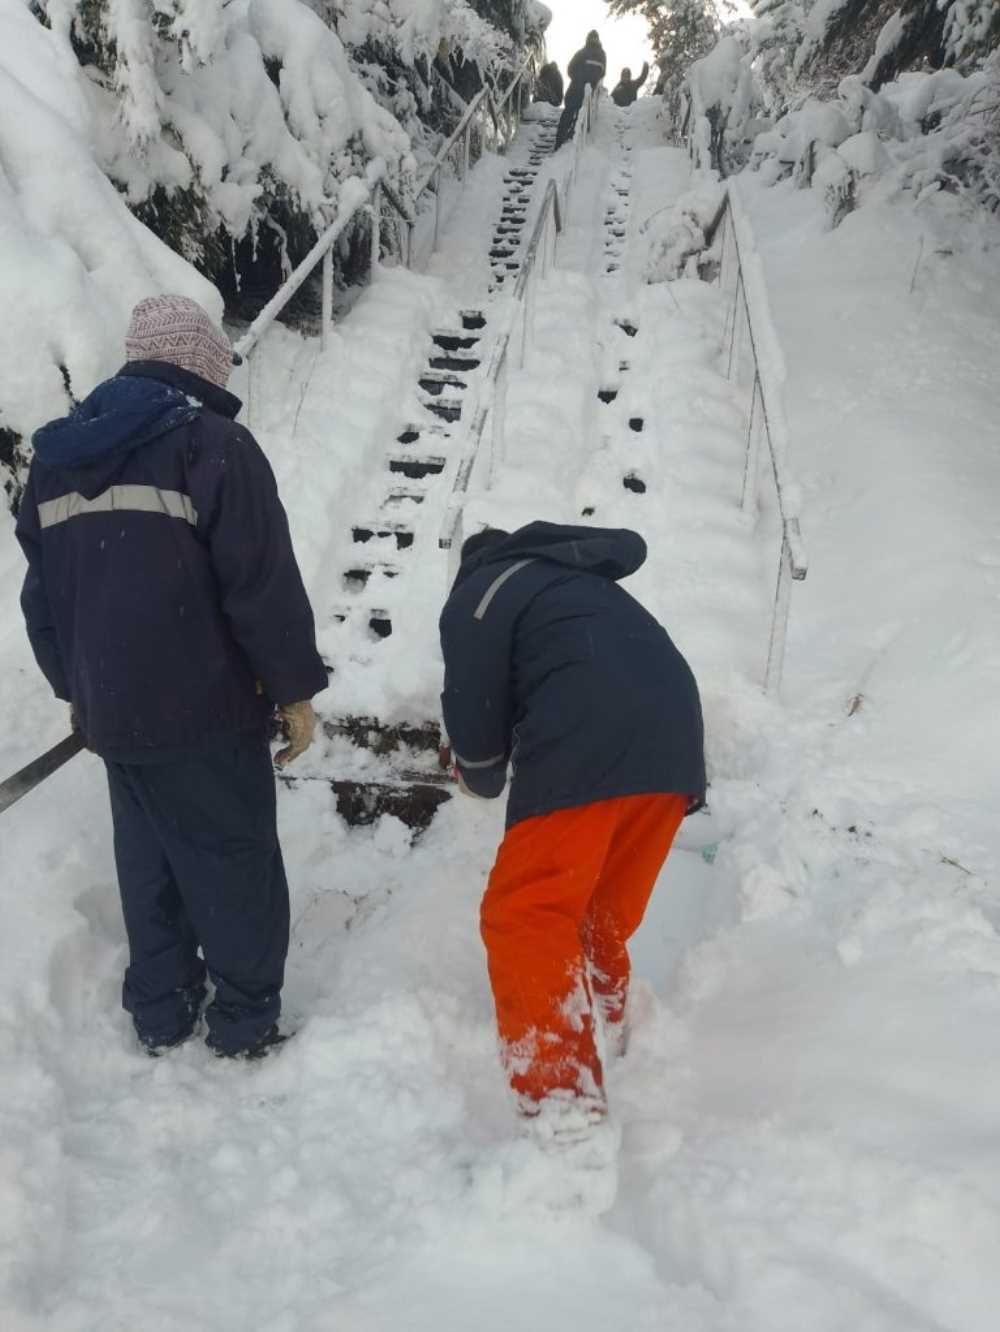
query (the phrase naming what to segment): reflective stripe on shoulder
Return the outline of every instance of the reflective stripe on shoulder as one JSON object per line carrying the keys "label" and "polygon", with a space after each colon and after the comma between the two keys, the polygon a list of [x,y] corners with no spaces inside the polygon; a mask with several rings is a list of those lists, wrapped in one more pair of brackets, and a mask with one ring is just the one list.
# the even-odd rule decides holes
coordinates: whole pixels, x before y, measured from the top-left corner
{"label": "reflective stripe on shoulder", "polygon": [[535,558],[528,558],[517,563],[498,576],[490,586],[481,601],[474,614],[474,619],[482,621],[496,596],[509,579],[524,568],[535,562]]}
{"label": "reflective stripe on shoulder", "polygon": [[469,761],[456,754],[453,756],[460,767],[471,771],[487,769],[506,762],[507,754],[500,754],[490,759],[479,761]]}
{"label": "reflective stripe on shoulder", "polygon": [[173,490],[165,490],[149,485],[116,485],[90,500],[76,491],[39,504],[38,509],[40,526],[44,529],[64,523],[74,518],[95,513],[124,512],[158,513],[171,518],[182,520],[193,526],[197,525],[197,513],[189,496]]}

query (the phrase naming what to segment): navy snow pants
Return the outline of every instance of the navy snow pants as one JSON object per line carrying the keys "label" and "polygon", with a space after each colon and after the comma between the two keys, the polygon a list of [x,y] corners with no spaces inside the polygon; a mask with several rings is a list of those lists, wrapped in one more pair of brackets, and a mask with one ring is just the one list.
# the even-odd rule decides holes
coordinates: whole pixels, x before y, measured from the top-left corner
{"label": "navy snow pants", "polygon": [[123,989],[123,1007],[131,1014],[140,1041],[149,1047],[173,1044],[192,1033],[205,992],[206,967],[216,993],[206,1012],[209,1045],[223,1053],[236,1054],[252,1046],[278,1019],[289,933],[288,889],[277,835],[275,786],[269,745],[262,733],[218,737],[186,757],[165,762],[125,763],[106,761],[114,826],[115,852],[130,958]]}
{"label": "navy snow pants", "polygon": [[585,98],[585,84],[578,85],[571,83],[566,95],[563,113],[559,122],[555,147],[556,152],[565,143],[573,138],[577,120]]}

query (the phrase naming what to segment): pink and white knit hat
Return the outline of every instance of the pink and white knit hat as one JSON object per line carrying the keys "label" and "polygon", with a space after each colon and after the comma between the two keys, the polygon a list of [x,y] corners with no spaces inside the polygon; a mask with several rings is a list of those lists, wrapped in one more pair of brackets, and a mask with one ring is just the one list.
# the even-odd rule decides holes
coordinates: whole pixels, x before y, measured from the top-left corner
{"label": "pink and white knit hat", "polygon": [[201,306],[191,299],[180,295],[166,294],[143,299],[134,307],[126,337],[126,351],[128,361],[159,361],[169,363],[192,373],[222,388],[227,384],[233,364],[231,343],[225,333],[216,326]]}

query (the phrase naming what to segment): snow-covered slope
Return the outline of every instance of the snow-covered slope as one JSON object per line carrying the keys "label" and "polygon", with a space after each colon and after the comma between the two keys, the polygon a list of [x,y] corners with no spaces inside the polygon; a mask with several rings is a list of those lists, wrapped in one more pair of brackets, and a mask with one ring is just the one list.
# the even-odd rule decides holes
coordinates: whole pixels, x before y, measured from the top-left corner
{"label": "snow-covered slope", "polygon": [[23,436],[68,406],[71,390],[81,396],[121,363],[124,332],[132,305],[151,292],[169,290],[191,295],[220,319],[223,305],[215,289],[132,216],[99,165],[87,92],[77,66],[62,42],[34,19],[21,0],[0,0],[0,282],[5,312],[0,328],[0,428]]}
{"label": "snow-covered slope", "polygon": [[[738,511],[744,437],[738,398],[717,365],[725,312],[718,291],[690,279],[646,288],[652,217],[687,190],[687,168],[644,101],[629,115],[608,114],[583,162],[558,269],[540,293],[534,353],[511,380],[509,449],[495,492],[475,498],[476,514],[498,520],[580,517],[640,527],[653,555],[633,586],[666,623],[695,666],[706,698],[713,812],[686,825],[635,949],[639,981],[633,1049],[610,1073],[610,1097],[623,1134],[618,1200],[601,1219],[544,1206],[553,1168],[516,1143],[496,1055],[476,907],[502,825],[501,809],[452,803],[416,848],[397,822],[348,831],[321,780],[282,791],[281,820],[295,903],[287,1008],[300,1033],[279,1057],[256,1069],[221,1067],[196,1044],[153,1064],[136,1051],[117,999],[123,953],[100,764],[84,756],[2,824],[6,947],[0,1010],[0,1306],[15,1332],[94,1332],[121,1325],[185,1332],[365,1330],[623,1332],[993,1332],[1000,1293],[1000,955],[995,804],[998,530],[989,502],[997,490],[997,249],[957,222],[946,255],[921,240],[910,212],[875,202],[831,234],[813,192],[750,187],[749,198],[789,372],[788,406],[812,572],[794,600],[783,706],[759,693],[770,596],[762,536]],[[433,328],[476,301],[495,337],[507,298],[486,296],[488,229],[499,213],[503,172],[485,161],[430,277],[383,273],[324,356],[287,331],[271,336],[262,434],[278,468],[326,644],[339,644],[347,694],[416,709],[436,687],[433,628],[413,635],[411,656],[341,628],[343,536],[415,406],[412,379]],[[0,613],[0,768],[28,755],[57,724],[20,651],[14,606]],[[413,545],[414,612],[429,613],[446,571],[433,543]],[[320,703],[331,716],[343,706],[338,677]],[[360,341],[381,349],[376,365],[360,360]],[[302,770],[324,773],[322,750]]]}

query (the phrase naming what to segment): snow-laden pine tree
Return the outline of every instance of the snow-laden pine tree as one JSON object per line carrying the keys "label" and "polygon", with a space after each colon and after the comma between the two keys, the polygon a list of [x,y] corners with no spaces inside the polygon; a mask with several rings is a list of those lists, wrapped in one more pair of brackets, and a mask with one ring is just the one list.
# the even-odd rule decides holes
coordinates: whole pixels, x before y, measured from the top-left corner
{"label": "snow-laden pine tree", "polygon": [[650,39],[660,71],[660,85],[668,96],[678,87],[691,64],[709,52],[717,40],[721,26],[720,11],[714,0],[608,0],[608,8],[613,14],[621,16],[634,15],[645,18],[649,27]]}
{"label": "snow-laden pine tree", "polygon": [[[542,32],[548,13],[533,0],[93,0],[0,0],[0,211],[8,221],[0,270],[8,318],[3,332],[17,354],[0,358],[0,479],[13,488],[31,429],[66,409],[76,391],[114,369],[131,301],[158,289],[185,290],[221,315],[219,296],[177,254],[245,304],[266,300],[334,216],[348,183],[384,172],[404,193],[462,113],[465,98],[489,80],[501,85]],[[344,275],[365,238],[359,233],[337,253]]]}

